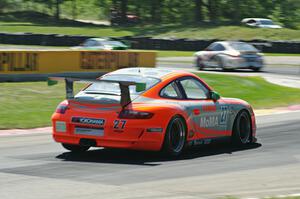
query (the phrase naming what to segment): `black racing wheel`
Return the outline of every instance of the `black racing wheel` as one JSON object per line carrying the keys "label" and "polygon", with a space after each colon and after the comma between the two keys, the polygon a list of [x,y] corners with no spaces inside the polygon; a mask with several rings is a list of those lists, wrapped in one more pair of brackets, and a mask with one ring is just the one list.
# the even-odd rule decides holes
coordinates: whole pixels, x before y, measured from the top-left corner
{"label": "black racing wheel", "polygon": [[239,115],[237,115],[234,123],[233,130],[232,138],[233,144],[238,145],[243,145],[247,144],[251,142],[251,120],[249,115],[246,110],[242,110],[242,111],[237,114]]}
{"label": "black racing wheel", "polygon": [[163,148],[163,152],[168,155],[171,156],[178,156],[181,154],[185,147],[186,137],[186,127],[184,119],[183,119],[179,116],[174,116],[170,121],[167,128],[164,141]]}

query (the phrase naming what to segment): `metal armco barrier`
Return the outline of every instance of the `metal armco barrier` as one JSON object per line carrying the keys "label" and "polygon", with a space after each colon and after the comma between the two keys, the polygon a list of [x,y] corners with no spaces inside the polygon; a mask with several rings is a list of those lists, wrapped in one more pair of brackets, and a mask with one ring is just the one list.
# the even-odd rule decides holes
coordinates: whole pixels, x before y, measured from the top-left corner
{"label": "metal armco barrier", "polygon": [[154,67],[156,60],[156,52],[136,51],[89,51],[67,50],[37,50],[39,51],[31,50],[0,50],[0,75],[11,74],[40,74],[78,72],[107,72],[126,67]]}

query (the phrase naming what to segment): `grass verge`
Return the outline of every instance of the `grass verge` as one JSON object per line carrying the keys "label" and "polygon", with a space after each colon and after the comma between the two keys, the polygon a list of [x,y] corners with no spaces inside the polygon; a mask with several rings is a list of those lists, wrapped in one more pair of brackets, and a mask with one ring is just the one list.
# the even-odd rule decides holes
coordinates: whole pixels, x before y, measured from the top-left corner
{"label": "grass verge", "polygon": [[295,30],[286,28],[280,29],[274,29],[252,28],[241,26],[233,26],[201,25],[190,25],[170,24],[148,25],[143,25],[124,27],[117,26],[115,27],[99,25],[86,24],[82,23],[60,22],[59,23],[40,21],[6,21],[0,18],[1,32],[9,32],[13,33],[20,32],[29,32],[34,33],[55,34],[80,35],[86,35],[98,37],[110,37],[133,36],[150,36],[160,38],[179,38],[202,39],[238,40],[240,39],[247,40],[259,39],[272,40],[300,40],[299,30]]}
{"label": "grass verge", "polygon": [[[60,101],[64,100],[65,92],[63,83],[50,87],[47,86],[46,82],[30,82],[28,83],[0,83],[0,105],[0,129],[19,128],[31,128],[51,125],[50,120],[51,115]],[[223,96],[239,98],[246,100],[256,108],[270,108],[274,107],[300,103],[300,89],[284,87],[271,84],[259,77],[244,77],[224,75],[208,74],[201,74],[198,75],[202,78],[218,92]]]}

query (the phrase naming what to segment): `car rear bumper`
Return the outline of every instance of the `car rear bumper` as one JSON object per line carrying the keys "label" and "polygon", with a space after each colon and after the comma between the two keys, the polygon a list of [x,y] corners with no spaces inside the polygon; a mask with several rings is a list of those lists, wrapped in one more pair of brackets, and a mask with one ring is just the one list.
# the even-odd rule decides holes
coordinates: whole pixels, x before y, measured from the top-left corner
{"label": "car rear bumper", "polygon": [[[161,148],[163,140],[163,133],[153,132],[142,132],[140,136],[136,138],[125,138],[122,136],[118,137],[114,136],[100,136],[80,135],[76,135],[70,132],[63,133],[53,132],[53,138],[56,142],[70,144],[79,145],[81,144],[83,140],[89,140],[93,142],[91,143],[96,143],[95,147],[119,148],[132,149],[140,150],[155,151],[159,151]],[[131,133],[129,132],[123,132],[129,134]]]}
{"label": "car rear bumper", "polygon": [[257,59],[253,61],[248,61],[242,58],[231,58],[226,60],[225,67],[229,69],[235,69],[252,68],[262,68],[263,66],[263,60],[261,59]]}

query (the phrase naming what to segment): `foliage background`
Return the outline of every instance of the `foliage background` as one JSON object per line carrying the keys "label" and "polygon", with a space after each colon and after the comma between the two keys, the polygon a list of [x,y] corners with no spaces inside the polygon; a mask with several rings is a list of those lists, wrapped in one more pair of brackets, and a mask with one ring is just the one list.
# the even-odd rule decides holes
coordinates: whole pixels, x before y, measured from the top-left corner
{"label": "foliage background", "polygon": [[6,12],[27,11],[33,11],[47,14],[57,18],[83,19],[96,20],[109,20],[111,8],[115,8],[119,9],[121,13],[130,13],[135,14],[140,17],[142,23],[154,24],[161,23],[199,24],[205,23],[224,24],[238,24],[242,18],[251,17],[255,17],[270,18],[288,28],[299,29],[300,19],[300,0],[209,0],[0,0],[0,15]]}

